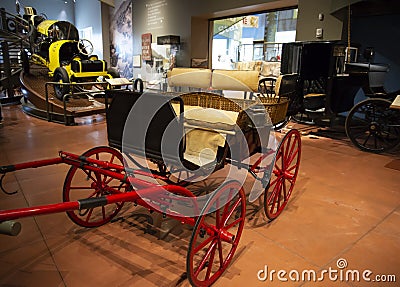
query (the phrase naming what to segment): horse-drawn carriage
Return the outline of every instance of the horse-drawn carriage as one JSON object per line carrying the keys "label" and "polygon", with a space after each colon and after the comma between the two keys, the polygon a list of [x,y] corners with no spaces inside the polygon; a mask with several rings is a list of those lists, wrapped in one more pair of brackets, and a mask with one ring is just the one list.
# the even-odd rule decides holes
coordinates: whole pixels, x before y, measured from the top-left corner
{"label": "horse-drawn carriage", "polygon": [[[287,94],[289,98],[289,105],[286,119],[278,127],[284,126],[290,118],[298,122],[324,127],[344,126],[348,137],[354,145],[362,150],[377,153],[388,151],[400,145],[400,111],[390,106],[400,91],[388,93],[383,86],[388,69],[388,65],[366,63],[346,62],[346,45],[338,41],[297,42],[284,44],[281,68],[281,73],[287,80],[285,87],[290,90]],[[272,79],[264,79],[263,84]]]}
{"label": "horse-drawn carriage", "polygon": [[[270,130],[277,119],[271,119],[265,109],[266,104],[258,100],[230,99],[214,93],[197,92],[183,93],[168,93],[107,90],[105,96],[113,98],[107,110],[107,126],[109,146],[95,147],[80,155],[60,151],[60,157],[0,167],[1,174],[24,169],[65,163],[71,166],[65,178],[62,203],[0,211],[0,226],[3,233],[18,233],[18,225],[13,220],[23,217],[60,212],[66,212],[72,221],[83,227],[95,227],[103,225],[116,216],[126,202],[131,202],[193,226],[186,260],[187,266],[187,277],[193,286],[210,286],[221,276],[232,260],[239,243],[245,222],[246,202],[256,200],[262,195],[265,214],[271,220],[279,216],[286,205],[293,191],[300,165],[301,145],[300,133],[296,130],[289,130],[278,144]],[[217,188],[211,192],[194,193],[191,189],[193,182],[205,179],[217,171],[224,171],[225,177]],[[247,171],[254,179],[254,186],[245,193],[243,186],[245,178],[239,178],[239,171]]]}

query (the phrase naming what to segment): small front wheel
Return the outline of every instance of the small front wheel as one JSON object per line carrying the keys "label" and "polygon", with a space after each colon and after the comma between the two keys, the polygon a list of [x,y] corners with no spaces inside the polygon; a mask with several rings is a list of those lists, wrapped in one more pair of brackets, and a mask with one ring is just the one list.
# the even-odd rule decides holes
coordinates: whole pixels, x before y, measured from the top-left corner
{"label": "small front wheel", "polygon": [[[64,183],[63,194],[63,201],[65,202],[88,198],[96,198],[105,195],[116,194],[125,192],[129,190],[130,185],[121,181],[106,175],[83,168],[72,166],[68,172]],[[98,227],[108,222],[117,215],[123,206],[123,202],[119,202],[113,204],[80,210],[67,211],[67,214],[72,221],[77,224],[84,227]],[[85,152],[81,156],[109,163],[123,167],[123,157],[120,152],[112,148],[104,146],[105,147],[96,147]],[[124,169],[119,170],[109,169],[118,172],[125,173]]]}
{"label": "small front wheel", "polygon": [[107,71],[108,74],[113,78],[120,78],[120,73],[114,68],[109,68]]}

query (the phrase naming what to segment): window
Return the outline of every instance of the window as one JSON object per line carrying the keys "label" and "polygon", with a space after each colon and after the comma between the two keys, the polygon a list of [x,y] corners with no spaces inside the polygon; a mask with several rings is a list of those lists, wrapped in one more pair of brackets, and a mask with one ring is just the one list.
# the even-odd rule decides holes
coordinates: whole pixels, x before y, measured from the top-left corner
{"label": "window", "polygon": [[282,43],[291,42],[295,41],[297,18],[297,9],[290,9],[288,10],[276,11],[251,15],[214,20],[213,23],[214,30],[212,44],[212,69],[235,69],[237,62],[247,62],[260,60],[267,61],[279,61],[281,56]]}

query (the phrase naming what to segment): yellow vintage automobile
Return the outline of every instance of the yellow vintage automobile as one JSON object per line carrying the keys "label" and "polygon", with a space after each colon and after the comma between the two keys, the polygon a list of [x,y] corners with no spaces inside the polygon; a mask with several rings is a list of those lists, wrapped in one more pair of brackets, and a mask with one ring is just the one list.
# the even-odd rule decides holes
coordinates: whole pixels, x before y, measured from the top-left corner
{"label": "yellow vintage automobile", "polygon": [[[34,35],[34,49],[30,59],[32,63],[47,67],[49,70],[49,76],[56,82],[62,83],[81,82],[96,82],[100,77],[105,78],[112,78],[119,77],[119,73],[113,69],[107,69],[107,65],[106,61],[98,59],[97,55],[92,55],[93,51],[93,45],[88,39],[79,39],[79,34],[77,29],[74,25],[67,21],[47,20],[43,19],[36,27]],[[54,85],[55,96],[62,101],[64,95],[70,92],[70,85]],[[29,72],[29,64],[24,67],[24,72]]]}

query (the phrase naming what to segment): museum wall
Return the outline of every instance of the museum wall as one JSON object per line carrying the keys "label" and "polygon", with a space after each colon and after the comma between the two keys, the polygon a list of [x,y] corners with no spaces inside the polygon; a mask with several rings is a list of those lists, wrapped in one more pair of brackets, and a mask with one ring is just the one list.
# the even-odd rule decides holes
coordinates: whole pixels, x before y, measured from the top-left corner
{"label": "museum wall", "polygon": [[[324,28],[324,33],[323,40],[332,40],[341,39],[342,27],[342,22],[329,14],[331,6],[331,0],[319,0],[321,1],[310,0],[288,1],[290,0],[274,1],[257,0],[249,1],[219,1],[207,0],[201,1],[167,0],[158,0],[134,1],[133,15],[134,45],[134,53],[140,54],[141,50],[141,34],[146,33],[152,33],[153,38],[153,42],[156,41],[157,36],[172,34],[181,36],[181,45],[180,50],[177,56],[177,64],[181,66],[190,66],[191,58],[209,58],[209,36],[208,19],[222,17],[228,15],[236,14],[253,13],[257,11],[286,8],[296,6],[298,1],[305,11],[299,13],[298,26],[297,30],[298,36],[298,40],[316,40],[315,33],[316,28]],[[324,13],[325,17],[323,22],[318,20],[318,13]],[[155,15],[151,14],[156,12],[154,22],[148,20]],[[156,5],[159,9],[153,9]]]}
{"label": "museum wall", "polygon": [[389,71],[385,83],[385,88],[389,91],[393,91],[400,90],[400,51],[399,53],[400,25],[399,21],[400,17],[400,14],[397,9],[397,14],[372,15],[366,16],[353,17],[351,23],[351,41],[360,45],[360,50],[361,56],[363,51],[367,47],[373,47],[375,51],[374,63],[382,63],[389,64]]}
{"label": "museum wall", "polygon": [[[296,41],[304,41],[327,40],[342,40],[342,28],[343,24],[339,19],[331,15],[332,0],[299,0],[298,7],[298,16],[296,34]],[[322,28],[323,30],[322,38],[316,38],[316,28]],[[319,20],[319,14],[323,14],[323,20]]]}
{"label": "museum wall", "polygon": [[[133,0],[133,54],[141,54],[141,35],[145,33],[151,33],[153,42],[156,42],[158,36],[169,35],[176,35],[180,36],[181,43],[177,55],[177,65],[182,66],[190,66],[191,58],[208,58],[209,43],[208,38],[209,38],[208,19],[220,17],[235,14],[242,14],[271,9],[296,6],[297,0],[267,1],[263,0],[243,1],[215,1],[211,0],[197,1],[173,0],[153,0],[137,1]],[[138,69],[134,69],[134,76],[138,74],[143,74],[145,67]]]}
{"label": "museum wall", "polygon": [[[180,36],[180,45],[176,61],[179,66],[190,66],[191,36],[191,17],[197,10],[199,1],[169,0],[153,0],[137,1],[133,0],[133,51],[134,55],[140,55],[142,50],[141,35],[147,33],[152,33],[152,43],[157,42],[157,36],[174,35]],[[134,75],[138,73],[142,75],[149,72],[150,67],[142,66],[141,69],[134,69]]]}
{"label": "museum wall", "polygon": [[[79,30],[83,32],[83,37],[86,38],[92,42],[94,47],[94,51],[93,54],[98,55],[101,60],[103,57],[103,48],[102,29],[101,6],[101,2],[97,0],[87,0],[83,1],[76,1],[75,6],[75,25]],[[92,17],[96,15],[98,17]]]}
{"label": "museum wall", "polygon": [[[176,58],[177,66],[190,66],[191,58],[209,58],[209,19],[235,14],[242,14],[265,10],[293,7],[298,4],[299,10],[296,35],[296,40],[301,41],[316,40],[316,28],[323,28],[323,36],[320,40],[347,40],[346,13],[340,17],[331,15],[332,7],[332,0],[281,0],[277,1],[255,0],[218,1],[212,0],[193,1],[181,0],[131,0],[132,6],[132,55],[141,55],[142,51],[141,35],[145,33],[151,33],[153,44],[157,41],[157,36],[170,35],[179,35],[181,43]],[[360,54],[365,47],[374,47],[376,52],[374,62],[388,63],[390,67],[387,83],[387,90],[400,89],[398,78],[400,74],[400,55],[396,46],[392,44],[393,39],[400,39],[399,14],[389,9],[379,15],[357,15],[352,18],[351,27],[351,40],[358,43],[361,47]],[[62,1],[52,1],[52,5],[48,5],[48,1],[42,0],[24,0],[22,5],[35,7],[39,13],[45,13],[49,19],[67,20],[75,24],[80,29],[92,27],[91,39],[94,43],[96,53],[110,62],[109,52],[111,40],[108,35],[110,28],[109,12],[110,6],[101,3],[97,0],[76,1],[75,7],[71,0],[67,5]],[[133,77],[151,72],[151,63],[142,62],[142,66],[133,68]],[[1,0],[0,7],[4,7],[9,13],[16,13],[15,0]],[[318,19],[321,12],[324,16],[323,22]],[[383,0],[393,5],[397,1]],[[87,17],[89,10],[91,17]],[[362,0],[357,2],[369,2]]]}

